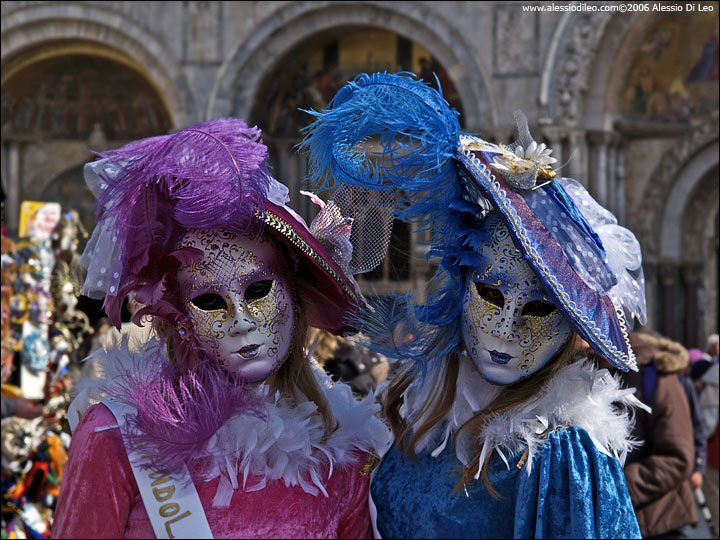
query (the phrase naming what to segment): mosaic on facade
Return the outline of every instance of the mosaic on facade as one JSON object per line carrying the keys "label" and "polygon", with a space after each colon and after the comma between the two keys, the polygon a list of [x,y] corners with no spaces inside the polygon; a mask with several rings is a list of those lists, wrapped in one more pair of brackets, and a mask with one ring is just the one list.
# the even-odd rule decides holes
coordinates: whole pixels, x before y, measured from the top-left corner
{"label": "mosaic on facade", "polygon": [[667,122],[684,122],[718,108],[718,20],[716,14],[684,13],[664,17],[658,20],[645,37],[633,61],[622,97],[622,109],[626,117],[637,120]]}
{"label": "mosaic on facade", "polygon": [[24,67],[7,80],[2,86],[2,131],[16,135],[37,135],[58,139],[87,139],[93,131],[100,129],[107,140],[127,140],[167,133],[171,126],[169,117],[159,98],[147,81],[136,72],[115,62],[87,55],[71,55],[40,60]]}
{"label": "mosaic on facade", "polygon": [[321,110],[328,104],[340,87],[360,73],[411,71],[437,88],[439,82],[448,101],[460,110],[459,96],[446,71],[425,48],[392,32],[363,28],[344,28],[322,33],[307,41],[287,54],[265,80],[253,108],[253,120],[267,134],[280,137],[299,138],[301,129],[311,121],[312,117],[300,109]]}

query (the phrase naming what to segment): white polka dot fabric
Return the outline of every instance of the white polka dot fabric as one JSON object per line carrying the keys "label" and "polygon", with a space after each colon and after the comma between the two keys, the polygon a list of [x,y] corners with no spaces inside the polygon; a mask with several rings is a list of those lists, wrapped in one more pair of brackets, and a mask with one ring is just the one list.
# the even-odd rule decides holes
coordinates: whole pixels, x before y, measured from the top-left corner
{"label": "white polka dot fabric", "polygon": [[[95,229],[81,257],[80,261],[87,269],[86,279],[82,289],[82,294],[95,299],[101,299],[109,294],[113,295],[117,293],[122,270],[121,261],[121,249],[114,232],[115,219],[102,219]],[[103,159],[85,165],[84,170],[85,180],[96,198],[106,185],[100,176],[101,173],[111,176],[115,173],[114,167]]]}

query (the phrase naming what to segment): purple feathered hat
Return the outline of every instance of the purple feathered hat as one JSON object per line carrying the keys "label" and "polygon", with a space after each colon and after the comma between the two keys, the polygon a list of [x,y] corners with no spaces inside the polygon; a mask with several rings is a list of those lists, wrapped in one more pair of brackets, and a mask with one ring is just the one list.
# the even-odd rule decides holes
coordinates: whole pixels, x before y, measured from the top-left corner
{"label": "purple feathered hat", "polygon": [[89,270],[82,293],[93,298],[105,298],[104,306],[111,321],[119,327],[122,302],[127,294],[134,290],[137,300],[147,306],[135,315],[138,321],[145,313],[165,320],[178,331],[178,342],[185,340],[189,323],[178,308],[176,273],[180,266],[198,259],[203,253],[193,248],[172,249],[187,229],[220,229],[242,232],[259,225],[285,240],[299,266],[297,274],[303,276],[302,296],[309,324],[336,334],[352,332],[352,316],[364,301],[345,261],[351,254],[349,239],[351,222],[323,210],[309,228],[301,217],[288,207],[288,189],[271,176],[268,165],[268,152],[257,127],[249,127],[240,119],[227,118],[203,122],[173,134],[135,141],[121,148],[97,154],[102,158],[85,166],[85,180],[98,199],[96,227],[81,260]]}

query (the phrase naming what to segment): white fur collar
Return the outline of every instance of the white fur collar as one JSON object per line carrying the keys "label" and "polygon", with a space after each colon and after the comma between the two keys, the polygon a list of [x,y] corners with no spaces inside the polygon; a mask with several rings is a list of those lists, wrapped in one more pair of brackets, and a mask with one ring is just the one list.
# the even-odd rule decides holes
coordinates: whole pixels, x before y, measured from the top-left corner
{"label": "white fur collar", "polygon": [[[299,485],[305,492],[315,495],[321,492],[327,496],[320,473],[322,467],[329,465],[328,480],[332,474],[334,467],[352,464],[355,460],[354,451],[359,450],[370,452],[384,450],[389,440],[389,431],[375,415],[380,409],[372,393],[359,402],[355,399],[350,388],[345,384],[333,383],[319,366],[315,372],[339,428],[324,442],[325,428],[313,402],[307,401],[294,406],[277,392],[269,395],[267,386],[261,387],[264,394],[262,419],[255,414],[244,414],[233,417],[215,433],[208,446],[213,465],[207,473],[208,480],[221,476],[220,484],[213,506],[228,506],[233,491],[241,484],[244,491],[254,491],[264,488],[269,481],[283,480],[286,486]],[[258,477],[251,486],[246,485],[249,476]]]}
{"label": "white fur collar", "polygon": [[[356,451],[381,452],[388,446],[390,437],[389,430],[376,416],[380,408],[372,393],[360,401],[356,400],[348,386],[341,383],[333,383],[318,364],[311,360],[316,378],[327,399],[338,426],[326,440],[324,425],[314,403],[307,399],[296,406],[278,392],[272,393],[266,385],[257,386],[257,390],[262,400],[262,411],[239,414],[229,419],[213,436],[206,447],[210,465],[204,472],[208,481],[220,476],[221,480],[212,506],[228,507],[234,490],[255,491],[264,488],[269,482],[283,480],[286,486],[298,485],[308,494],[328,496],[323,483],[332,476],[334,468],[351,465],[357,457]],[[139,352],[130,352],[126,340],[117,348],[96,352],[89,360],[95,363],[91,377],[84,376],[76,385],[77,394],[68,411],[73,430],[83,412],[104,398],[103,386],[109,381],[121,380],[121,375],[127,376],[129,367],[142,355],[145,361],[160,357],[157,353],[163,349],[159,341],[155,340],[149,343]],[[327,468],[328,472],[326,480],[320,473]]]}
{"label": "white fur collar", "polygon": [[[612,452],[623,463],[626,456],[638,443],[631,438],[632,414],[628,410],[635,407],[648,408],[633,396],[635,388],[623,389],[619,376],[614,377],[605,369],[599,369],[585,358],[561,369],[538,398],[493,418],[478,437],[482,445],[480,463],[484,462],[488,452],[496,451],[507,464],[505,453],[512,455],[528,449],[527,469],[530,473],[533,458],[543,443],[543,431],[564,425],[577,426],[587,431],[598,450],[608,455]],[[466,357],[462,357],[457,381],[455,402],[445,418],[434,430],[419,441],[415,448],[418,452],[431,450],[431,454],[436,457],[444,450],[452,435],[460,426],[493,400],[501,388],[486,382]],[[434,390],[436,377],[429,374],[424,383],[413,383],[405,393],[403,417],[410,418],[416,415]],[[472,458],[473,446],[470,437],[464,433],[456,439],[455,450],[458,460],[466,466]],[[440,445],[432,449],[441,440]]]}

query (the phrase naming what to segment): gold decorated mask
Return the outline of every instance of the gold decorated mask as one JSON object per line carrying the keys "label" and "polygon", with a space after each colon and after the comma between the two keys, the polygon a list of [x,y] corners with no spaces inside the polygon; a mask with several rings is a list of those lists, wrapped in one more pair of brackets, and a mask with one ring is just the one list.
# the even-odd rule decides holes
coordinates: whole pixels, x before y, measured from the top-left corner
{"label": "gold decorated mask", "polygon": [[189,230],[179,243],[177,247],[193,247],[204,251],[204,256],[201,261],[181,268],[178,276],[183,302],[198,342],[207,352],[214,356],[231,372],[248,382],[262,381],[278,369],[289,353],[295,329],[295,302],[293,288],[288,275],[287,262],[273,242],[265,236],[254,238],[226,231]]}
{"label": "gold decorated mask", "polygon": [[480,252],[483,262],[474,268],[466,280],[463,304],[462,333],[464,343],[469,355],[476,367],[486,380],[494,384],[507,385],[518,381],[541,369],[556,355],[571,333],[571,327],[550,298],[546,295],[539,279],[513,244],[509,231],[496,214],[491,214],[483,224],[492,232],[492,240],[483,246]]}

